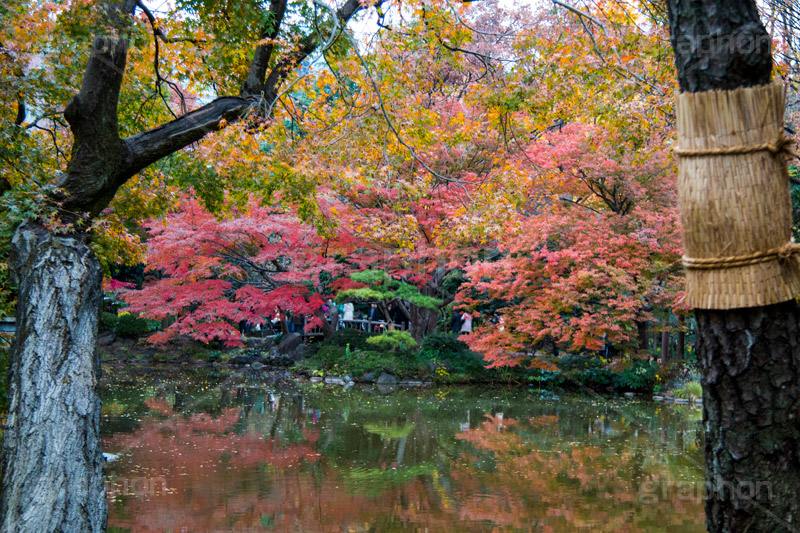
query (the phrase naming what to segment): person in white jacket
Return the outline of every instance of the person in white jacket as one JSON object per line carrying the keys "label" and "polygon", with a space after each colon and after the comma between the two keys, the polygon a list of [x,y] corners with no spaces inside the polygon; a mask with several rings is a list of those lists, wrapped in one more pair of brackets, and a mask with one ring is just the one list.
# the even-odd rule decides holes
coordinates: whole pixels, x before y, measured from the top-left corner
{"label": "person in white jacket", "polygon": [[461,317],[462,320],[461,331],[462,334],[468,334],[472,332],[472,315],[468,312],[464,312]]}

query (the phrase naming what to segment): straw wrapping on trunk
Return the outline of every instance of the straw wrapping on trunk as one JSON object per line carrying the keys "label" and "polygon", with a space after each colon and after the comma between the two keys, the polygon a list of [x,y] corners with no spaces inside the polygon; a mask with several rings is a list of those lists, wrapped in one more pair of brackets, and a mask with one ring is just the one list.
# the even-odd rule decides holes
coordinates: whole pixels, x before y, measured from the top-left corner
{"label": "straw wrapping on trunk", "polygon": [[702,270],[732,268],[751,265],[775,260],[786,261],[800,253],[800,244],[790,242],[780,248],[751,254],[742,256],[734,256],[718,258],[699,259],[695,258],[683,257],[683,264],[686,269]]}
{"label": "straw wrapping on trunk", "polygon": [[782,85],[777,81],[769,85],[726,91],[714,91],[678,94],[676,108],[678,120],[678,193],[685,254],[683,261],[686,268],[686,302],[690,307],[705,309],[730,309],[770,305],[793,299],[800,294],[800,261],[794,260],[800,249],[791,239],[791,206],[786,156],[798,155],[790,148],[792,141],[783,132],[784,102]]}
{"label": "straw wrapping on trunk", "polygon": [[703,150],[699,150],[685,149],[678,147],[672,151],[682,157],[725,155],[733,155],[748,154],[763,151],[768,151],[775,155],[782,154],[791,157],[800,157],[799,153],[790,147],[795,142],[782,131],[776,140],[770,143],[765,143],[749,146],[738,146],[723,148],[714,148]]}

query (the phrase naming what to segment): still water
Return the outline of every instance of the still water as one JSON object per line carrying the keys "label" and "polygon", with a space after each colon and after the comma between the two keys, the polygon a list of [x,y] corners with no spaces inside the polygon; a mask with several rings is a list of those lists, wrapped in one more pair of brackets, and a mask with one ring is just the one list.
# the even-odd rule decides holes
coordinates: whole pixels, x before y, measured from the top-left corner
{"label": "still water", "polygon": [[304,383],[252,375],[123,376],[112,371],[103,393],[104,451],[119,456],[107,465],[110,531],[465,531],[613,531],[682,532],[703,531],[702,430],[699,410],[640,401],[546,394],[527,389],[447,388],[400,390],[390,393]]}

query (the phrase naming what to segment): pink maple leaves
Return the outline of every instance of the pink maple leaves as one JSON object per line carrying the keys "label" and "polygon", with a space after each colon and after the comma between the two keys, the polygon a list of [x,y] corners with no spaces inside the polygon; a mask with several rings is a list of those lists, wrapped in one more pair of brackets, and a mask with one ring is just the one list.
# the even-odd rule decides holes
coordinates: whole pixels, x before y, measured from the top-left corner
{"label": "pink maple leaves", "polygon": [[254,201],[228,218],[217,219],[195,199],[187,198],[181,204],[180,211],[169,215],[165,221],[150,220],[146,225],[149,231],[147,266],[150,278],[141,291],[126,291],[125,298],[130,305],[129,310],[153,319],[167,319],[168,327],[149,338],[153,343],[162,343],[177,335],[185,335],[202,342],[220,341],[233,346],[241,344],[241,335],[236,326],[241,321],[264,323],[274,316],[276,309],[302,315],[311,315],[323,306],[323,299],[314,292],[321,272],[335,273],[339,266],[325,255],[324,240],[311,225],[302,223],[292,212],[263,208]]}

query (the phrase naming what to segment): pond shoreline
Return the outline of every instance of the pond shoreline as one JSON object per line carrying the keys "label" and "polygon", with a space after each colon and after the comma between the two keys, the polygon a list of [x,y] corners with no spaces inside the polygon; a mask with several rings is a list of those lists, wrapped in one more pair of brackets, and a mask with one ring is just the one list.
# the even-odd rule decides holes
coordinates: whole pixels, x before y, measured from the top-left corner
{"label": "pond shoreline", "polygon": [[[136,358],[115,357],[104,353],[102,360],[104,371],[101,377],[101,382],[107,382],[116,378],[118,370],[138,376],[146,375],[172,377],[189,372],[208,371],[230,376],[241,375],[267,378],[270,382],[289,381],[321,386],[332,389],[340,388],[346,392],[355,388],[375,390],[381,394],[389,394],[397,390],[424,389],[447,387],[501,386],[505,389],[530,390],[536,385],[517,382],[482,382],[468,381],[441,383],[406,377],[398,377],[384,373],[369,379],[355,378],[348,375],[340,376],[311,376],[304,372],[297,372],[286,366],[239,364],[190,360],[186,358],[158,361],[142,357]],[[694,398],[687,399],[675,397],[664,393],[658,394],[605,391],[557,390],[539,389],[544,393],[548,393],[556,400],[561,393],[581,393],[608,399],[620,399],[652,401],[666,405],[698,407],[703,407],[702,399]]]}

